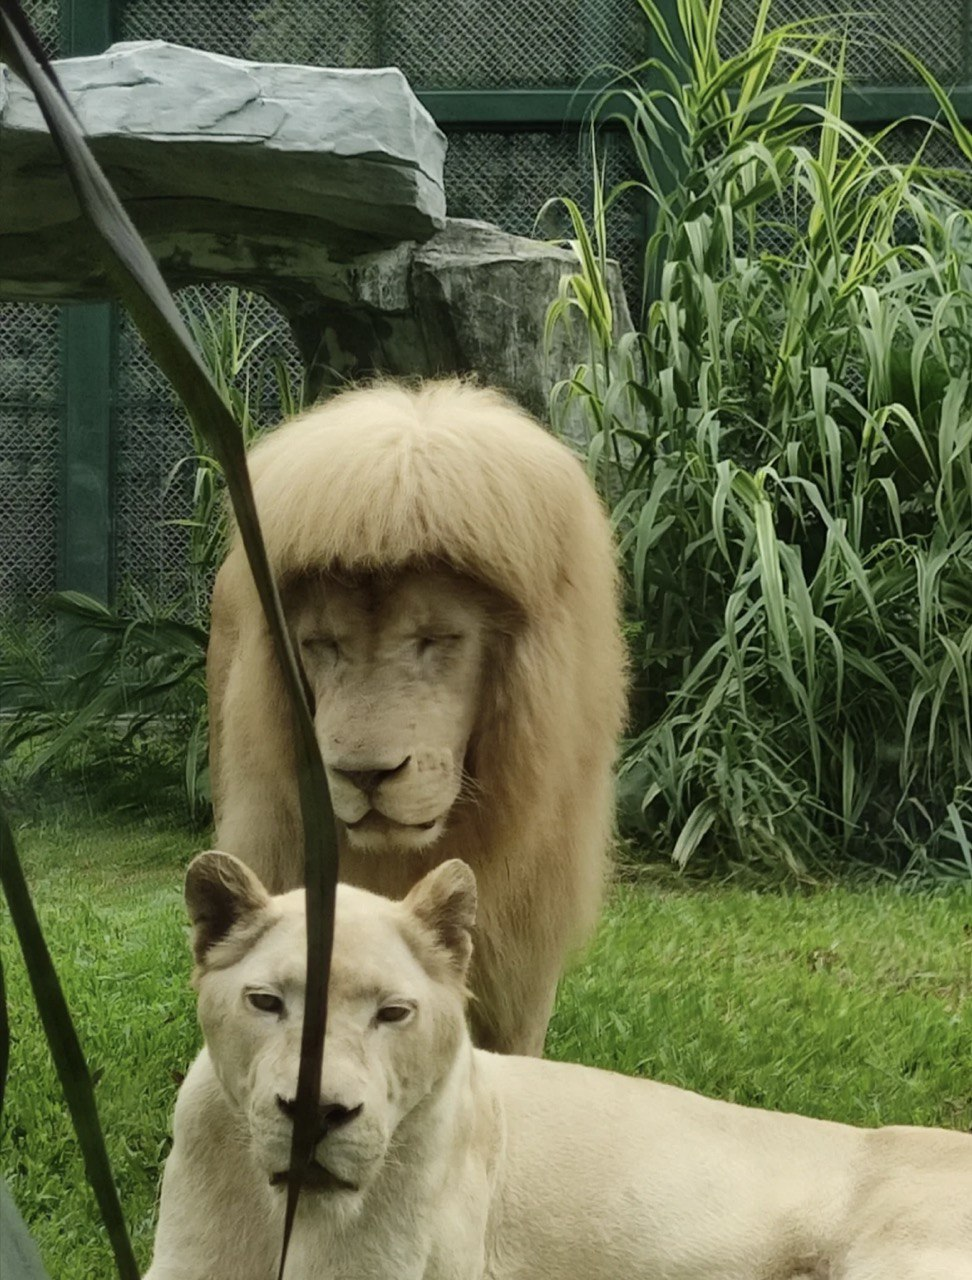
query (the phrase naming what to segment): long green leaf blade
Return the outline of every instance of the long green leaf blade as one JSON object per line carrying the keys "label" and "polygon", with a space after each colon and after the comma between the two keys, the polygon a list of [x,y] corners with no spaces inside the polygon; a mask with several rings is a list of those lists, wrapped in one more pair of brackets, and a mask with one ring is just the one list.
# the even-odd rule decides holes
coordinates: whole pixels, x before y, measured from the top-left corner
{"label": "long green leaf blade", "polygon": [[327,987],[333,932],[333,907],[337,876],[337,842],[326,777],[295,656],[260,531],[240,430],[225,406],[198,353],[156,265],[88,147],[78,123],[15,0],[0,0],[0,55],[32,89],[67,171],[80,205],[99,237],[107,274],[131,314],[156,363],[168,377],[198,429],[210,443],[222,467],[242,539],[294,713],[299,798],[304,830],[305,876],[307,907],[307,979],[300,1065],[296,1101],[281,1276],[303,1175],[312,1159],[327,1010]]}

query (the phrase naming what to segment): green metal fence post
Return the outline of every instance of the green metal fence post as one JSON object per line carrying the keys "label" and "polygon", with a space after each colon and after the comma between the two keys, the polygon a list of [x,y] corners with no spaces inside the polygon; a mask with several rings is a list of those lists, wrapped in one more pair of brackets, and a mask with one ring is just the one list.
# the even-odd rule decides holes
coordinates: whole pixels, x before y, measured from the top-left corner
{"label": "green metal fence post", "polygon": [[[660,138],[666,159],[657,166],[660,190],[657,195],[668,197],[675,191],[678,182],[677,173],[682,164],[682,156],[675,138],[664,132]],[[667,28],[676,51],[687,56],[688,50],[679,19],[677,0],[658,0],[657,8]],[[659,220],[658,205],[650,199],[645,212],[644,237],[645,245],[657,229]],[[644,310],[659,295],[660,279],[647,278],[642,274],[642,306]],[[673,64],[661,41],[652,33],[650,55],[680,74],[682,69]],[[675,113],[666,103],[661,109],[669,124],[675,124]],[[651,75],[651,87],[665,86],[662,77],[654,70]]]}
{"label": "green metal fence post", "polygon": [[61,0],[61,45],[65,56],[81,56],[103,52],[112,42],[114,0]]}
{"label": "green metal fence post", "polygon": [[[65,304],[61,314],[61,350],[63,395],[61,493],[57,577],[58,589],[78,590],[107,602],[111,589],[112,533],[111,506],[111,403],[113,337],[115,329],[115,309],[112,303]],[[61,46],[66,57],[103,52],[112,40],[112,0],[61,0]]]}
{"label": "green metal fence post", "polygon": [[112,343],[115,324],[114,306],[109,303],[66,304],[62,310],[61,333],[64,398],[62,448],[62,498],[59,537],[58,588],[84,592],[104,602],[108,600],[111,586],[111,411]]}

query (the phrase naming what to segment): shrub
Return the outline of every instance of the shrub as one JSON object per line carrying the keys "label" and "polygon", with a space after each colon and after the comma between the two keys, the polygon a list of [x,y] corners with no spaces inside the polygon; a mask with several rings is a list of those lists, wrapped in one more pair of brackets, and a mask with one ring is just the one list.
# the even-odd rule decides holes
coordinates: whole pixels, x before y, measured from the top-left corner
{"label": "shrub", "polygon": [[[719,5],[679,0],[680,32],[669,31],[652,0],[639,0],[664,52],[620,79],[603,95],[592,134],[596,174],[601,125],[623,126],[640,170],[638,180],[596,190],[592,225],[566,200],[579,267],[551,311],[549,324],[583,321],[590,336],[590,358],[552,396],[555,421],[584,424],[588,466],[612,508],[625,570],[634,676],[634,711],[622,768],[624,822],[682,864],[702,854],[797,872],[857,859],[892,870],[952,866],[972,876],[972,357],[972,215],[952,194],[964,177],[885,157],[892,128],[867,138],[841,119],[845,46],[811,23],[766,29],[769,2],[761,5],[749,46],[732,58],[719,55]],[[634,186],[652,202],[652,230],[644,255],[645,294],[636,332],[620,333],[606,281],[605,211]],[[972,160],[972,137],[952,115],[953,139]]]}
{"label": "shrub", "polygon": [[[38,628],[7,623],[0,653],[0,702],[17,714],[0,723],[0,754],[6,756],[5,781],[23,798],[32,793],[46,803],[53,788],[78,793],[100,805],[170,807],[181,792],[189,819],[197,826],[208,821],[210,804],[205,669],[210,596],[214,577],[227,545],[228,513],[221,468],[197,429],[192,425],[193,450],[177,467],[193,469],[192,508],[186,520],[188,551],[184,588],[176,601],[163,605],[134,583],[126,583],[112,606],[75,592],[56,593],[48,602],[59,621],[61,637],[55,647],[37,636]],[[304,393],[281,358],[262,358],[271,331],[252,333],[252,296],[231,288],[219,308],[208,305],[201,290],[186,290],[182,299],[188,325],[219,392],[249,444],[280,417],[298,412]]]}
{"label": "shrub", "polygon": [[76,800],[121,811],[179,807],[181,793],[191,820],[199,825],[208,817],[209,791],[206,759],[205,630],[156,608],[146,596],[130,595],[128,610],[110,608],[89,597],[65,591],[51,601],[65,630],[54,647],[38,627],[5,625],[0,646],[0,701],[9,715],[0,722],[0,752],[4,759],[4,783],[26,807],[46,809],[52,801]]}

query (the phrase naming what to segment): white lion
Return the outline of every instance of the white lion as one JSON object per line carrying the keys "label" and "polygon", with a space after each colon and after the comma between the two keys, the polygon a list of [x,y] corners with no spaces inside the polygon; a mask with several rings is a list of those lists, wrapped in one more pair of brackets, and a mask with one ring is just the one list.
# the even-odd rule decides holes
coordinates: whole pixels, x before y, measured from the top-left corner
{"label": "white lion", "polygon": [[[613,762],[624,709],[624,660],[619,625],[615,556],[608,520],[580,463],[536,421],[496,393],[451,380],[410,389],[392,383],[345,393],[271,433],[249,456],[254,491],[270,559],[302,661],[340,832],[341,879],[373,891],[400,897],[432,866],[460,853],[475,869],[481,898],[476,958],[470,982],[477,999],[472,1015],[477,1044],[498,1050],[540,1053],[565,953],[583,939],[599,912],[613,813]],[[214,597],[208,672],[216,842],[240,856],[275,893],[303,883],[302,844],[290,713],[247,562],[237,541],[219,572]]]}
{"label": "white lion", "polygon": [[[463,1018],[476,892],[470,868],[455,859],[431,871],[400,903],[340,886],[315,1161],[299,1203],[286,1280],[972,1280],[972,1137],[917,1127],[867,1130],[715,1101],[675,1088],[577,1066],[474,1050]],[[175,1117],[175,1141],[165,1169],[154,1263],[146,1280],[274,1280],[278,1268],[302,1017],[305,946],[303,892],[271,898],[248,868],[227,854],[201,854],[188,869],[187,900],[193,926],[199,1013],[207,1044],[182,1086]]]}

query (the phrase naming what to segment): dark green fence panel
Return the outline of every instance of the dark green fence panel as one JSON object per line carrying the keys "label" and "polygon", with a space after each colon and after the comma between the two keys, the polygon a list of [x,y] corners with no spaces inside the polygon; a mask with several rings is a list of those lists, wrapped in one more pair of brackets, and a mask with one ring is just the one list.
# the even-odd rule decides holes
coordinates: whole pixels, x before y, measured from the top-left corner
{"label": "dark green fence panel", "polygon": [[[32,604],[57,587],[59,515],[63,508],[61,485],[63,387],[59,308],[49,303],[0,303],[0,614],[6,617],[33,613]],[[26,0],[24,7],[46,52],[53,58],[61,55],[61,16],[59,0]]]}
{"label": "dark green fence panel", "polygon": [[[348,66],[400,65],[450,139],[445,181],[450,214],[490,220],[518,234],[537,234],[537,212],[550,195],[566,194],[586,206],[590,193],[589,167],[579,123],[607,69],[630,65],[645,56],[645,26],[634,0],[440,0],[31,0],[24,0],[27,11],[52,56],[101,48],[110,39],[165,39],[239,57]],[[6,611],[58,584],[116,596],[136,584],[164,604],[179,599],[186,548],[185,520],[191,499],[191,468],[178,465],[192,450],[188,425],[125,318],[114,328],[102,319],[86,334],[75,307],[60,321],[58,308],[41,304],[0,306],[0,530],[5,552],[0,570],[0,610]],[[972,118],[972,4],[967,0],[875,0],[846,21],[854,41],[849,64],[859,86],[847,99],[848,118],[870,128],[911,113],[935,114],[931,100],[886,42],[908,45],[948,87],[962,114]],[[613,213],[612,240],[631,292],[636,291],[645,215],[633,196]],[[725,0],[723,21],[724,53],[739,47],[747,38],[759,0]],[[269,304],[260,303],[251,322],[274,332],[274,351],[295,368],[298,358],[286,325]],[[841,0],[776,0],[772,21],[833,16]],[[887,145],[893,155],[907,156],[924,135],[924,125],[905,125]],[[934,137],[925,155],[931,163],[960,163],[946,139]],[[607,156],[609,183],[625,176],[626,157],[620,145]],[[225,291],[208,285],[201,295],[216,306]],[[538,234],[554,234],[559,227],[548,223]]]}
{"label": "dark green fence panel", "polygon": [[[851,12],[845,26],[851,41],[848,48],[847,73],[861,84],[880,87],[914,86],[914,73],[894,51],[894,45],[903,45],[922,60],[943,85],[950,86],[967,80],[970,67],[968,0],[921,4],[911,0],[874,0],[867,4],[842,6],[831,0],[775,0],[771,21],[775,24],[817,18],[828,18],[843,7]],[[732,0],[724,5],[724,53],[734,52],[747,43],[760,0]]]}

